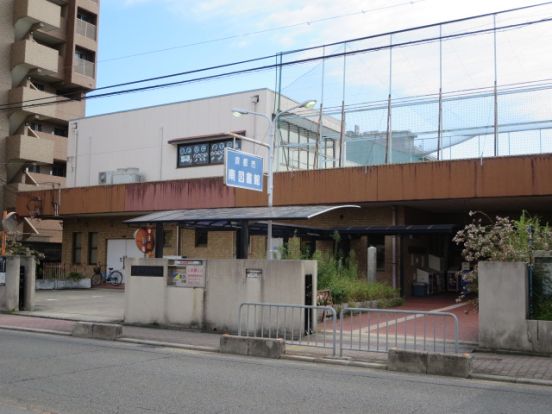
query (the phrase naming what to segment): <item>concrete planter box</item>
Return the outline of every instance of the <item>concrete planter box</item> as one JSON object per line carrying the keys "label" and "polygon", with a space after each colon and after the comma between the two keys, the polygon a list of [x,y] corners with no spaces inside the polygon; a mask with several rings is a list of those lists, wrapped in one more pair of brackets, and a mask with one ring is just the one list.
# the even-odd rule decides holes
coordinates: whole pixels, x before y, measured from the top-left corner
{"label": "concrete planter box", "polygon": [[58,280],[36,279],[36,290],[45,290],[78,289],[87,289],[91,288],[91,279],[87,278],[77,280]]}

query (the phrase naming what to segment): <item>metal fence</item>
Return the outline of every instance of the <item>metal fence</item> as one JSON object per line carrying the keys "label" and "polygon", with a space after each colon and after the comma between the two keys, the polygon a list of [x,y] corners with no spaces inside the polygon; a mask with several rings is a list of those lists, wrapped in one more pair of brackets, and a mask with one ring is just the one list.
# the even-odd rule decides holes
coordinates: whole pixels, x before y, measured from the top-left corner
{"label": "metal fence", "polygon": [[339,347],[339,356],[343,356],[343,350],[371,352],[387,352],[391,347],[406,350],[427,350],[435,352],[459,352],[459,320],[453,313],[428,311],[358,308],[345,308],[339,314],[340,323],[338,328],[336,310],[330,306],[314,306],[291,304],[257,303],[249,302],[240,304],[238,315],[238,336],[265,338],[282,338],[288,344],[332,349],[332,355],[336,356]]}
{"label": "metal fence", "polygon": [[340,313],[340,331],[339,344],[340,356],[343,356],[343,350],[378,352],[386,352],[391,348],[399,348],[405,350],[429,350],[435,352],[451,352],[458,353],[459,326],[457,317],[453,313],[425,311],[363,308],[345,308]]}
{"label": "metal fence", "polygon": [[337,354],[337,340],[336,327],[337,315],[335,309],[329,306],[315,306],[288,304],[258,303],[249,302],[240,304],[238,315],[238,335],[265,338],[282,338],[289,344],[316,347],[331,348],[333,357]]}
{"label": "metal fence", "polygon": [[64,280],[68,279],[71,273],[77,273],[85,277],[89,277],[93,273],[88,273],[82,265],[66,264],[61,263],[57,262],[42,262],[38,268],[37,275],[37,279],[54,280]]}
{"label": "metal fence", "polygon": [[42,279],[53,280],[61,280],[66,278],[65,273],[65,266],[61,263],[47,262],[42,263]]}
{"label": "metal fence", "polygon": [[[374,165],[548,153],[552,152],[552,107],[549,99],[552,88],[550,77],[551,63],[546,52],[546,36],[552,24],[552,3],[523,9],[500,12],[478,17],[373,35],[308,49],[282,53],[276,75],[278,92],[298,100],[317,99],[319,107],[301,114],[315,123],[320,119],[333,120],[332,126],[310,130],[320,145],[308,147],[310,141],[292,142],[282,139],[286,151],[294,151],[301,154],[289,157],[288,165],[278,168],[286,170],[302,169],[301,164],[292,162],[309,150],[330,141],[335,142],[337,162],[328,163],[324,153],[317,151],[318,168],[330,168],[338,166]],[[290,115],[281,117],[281,122],[301,124]],[[295,61],[307,58],[306,62],[296,66]]]}

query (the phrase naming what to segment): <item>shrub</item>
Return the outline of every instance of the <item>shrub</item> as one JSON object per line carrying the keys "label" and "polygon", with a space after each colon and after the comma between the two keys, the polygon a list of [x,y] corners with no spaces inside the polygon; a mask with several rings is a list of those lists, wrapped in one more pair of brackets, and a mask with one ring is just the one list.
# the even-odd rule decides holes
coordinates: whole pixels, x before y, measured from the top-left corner
{"label": "shrub", "polygon": [[83,277],[83,275],[81,273],[73,271],[74,272],[71,272],[66,275],[66,279],[69,280],[74,281],[78,281],[82,279]]}
{"label": "shrub", "polygon": [[[501,217],[497,216],[494,220],[482,212],[470,212],[470,216],[475,217],[471,224],[467,225],[454,236],[453,242],[463,247],[462,254],[464,258],[470,265],[470,271],[462,275],[463,279],[467,282],[467,289],[459,296],[460,301],[470,294],[474,295],[477,302],[478,286],[478,265],[479,261],[491,260],[496,261],[518,261],[532,264],[532,250],[550,250],[552,246],[552,229],[547,225],[542,225],[538,217],[531,217],[524,211],[518,220],[512,220],[507,217]],[[539,289],[539,279],[538,274],[535,278],[535,290],[533,296],[533,316],[539,319],[547,319],[552,320],[552,298],[543,297]]]}
{"label": "shrub", "polygon": [[316,251],[312,258],[318,261],[318,289],[329,289],[334,303],[362,302],[366,301],[395,298],[399,296],[398,291],[386,284],[382,283],[368,283],[367,281],[358,279],[358,267],[353,253],[349,259],[344,260],[337,259],[331,255]]}
{"label": "shrub", "polygon": [[[335,251],[332,255],[326,252],[316,251],[311,256],[309,251],[305,250],[301,251],[295,247],[283,246],[280,249],[282,259],[307,259],[310,257],[318,263],[318,270],[317,277],[319,290],[325,289],[329,290],[334,304],[343,304],[351,302],[360,302],[385,299],[394,299],[398,298],[399,294],[397,290],[384,283],[368,283],[367,281],[358,279],[358,267],[354,251],[351,251],[348,258],[339,257],[339,252]],[[340,236],[337,232],[333,237],[336,244],[339,240]]]}

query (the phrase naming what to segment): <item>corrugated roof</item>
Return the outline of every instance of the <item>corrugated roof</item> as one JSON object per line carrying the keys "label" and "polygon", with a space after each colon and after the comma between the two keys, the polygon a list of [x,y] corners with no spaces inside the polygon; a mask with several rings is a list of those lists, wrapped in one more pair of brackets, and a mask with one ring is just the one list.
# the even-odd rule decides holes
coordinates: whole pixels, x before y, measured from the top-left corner
{"label": "corrugated roof", "polygon": [[177,210],[157,212],[124,221],[130,224],[141,224],[165,222],[178,222],[182,223],[187,222],[207,221],[242,220],[302,220],[309,219],[336,209],[349,208],[361,208],[357,205],[339,205],[335,206],[321,205],[314,206],[297,206],[275,207],[222,208]]}

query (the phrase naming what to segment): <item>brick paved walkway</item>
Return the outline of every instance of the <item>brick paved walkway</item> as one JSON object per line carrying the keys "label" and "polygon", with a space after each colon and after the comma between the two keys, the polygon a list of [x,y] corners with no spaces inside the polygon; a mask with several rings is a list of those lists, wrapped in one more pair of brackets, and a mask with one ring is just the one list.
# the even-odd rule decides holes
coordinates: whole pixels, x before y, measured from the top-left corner
{"label": "brick paved walkway", "polygon": [[497,354],[475,352],[473,355],[473,367],[474,373],[505,376],[507,377],[544,380],[548,380],[552,381],[552,357],[525,356],[523,355]]}
{"label": "brick paved walkway", "polygon": [[33,317],[15,315],[5,314],[0,314],[0,326],[30,329],[45,330],[62,332],[66,333],[70,333],[75,323],[74,321]]}

